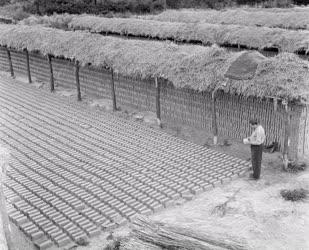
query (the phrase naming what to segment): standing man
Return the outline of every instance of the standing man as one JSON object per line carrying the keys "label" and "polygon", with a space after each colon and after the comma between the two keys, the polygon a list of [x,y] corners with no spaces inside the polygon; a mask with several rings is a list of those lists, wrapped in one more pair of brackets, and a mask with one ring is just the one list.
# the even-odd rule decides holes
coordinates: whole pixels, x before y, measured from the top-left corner
{"label": "standing man", "polygon": [[251,157],[253,172],[253,174],[250,174],[250,177],[256,179],[256,180],[260,178],[261,167],[263,148],[263,142],[264,144],[266,138],[264,129],[259,123],[257,119],[250,119],[249,124],[250,122],[250,127],[254,129],[254,130],[251,136],[243,140],[244,144],[250,144],[251,146]]}

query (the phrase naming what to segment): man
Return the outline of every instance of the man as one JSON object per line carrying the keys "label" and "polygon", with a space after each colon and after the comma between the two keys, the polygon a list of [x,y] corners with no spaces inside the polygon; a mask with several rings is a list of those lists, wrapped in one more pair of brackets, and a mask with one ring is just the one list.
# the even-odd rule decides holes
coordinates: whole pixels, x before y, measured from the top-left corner
{"label": "man", "polygon": [[251,146],[251,157],[253,172],[253,174],[250,174],[250,177],[255,179],[259,179],[260,177],[261,167],[263,148],[263,142],[264,144],[266,138],[264,129],[259,123],[257,119],[252,119],[249,121],[250,125],[254,130],[251,136],[243,140],[244,144],[250,144]]}

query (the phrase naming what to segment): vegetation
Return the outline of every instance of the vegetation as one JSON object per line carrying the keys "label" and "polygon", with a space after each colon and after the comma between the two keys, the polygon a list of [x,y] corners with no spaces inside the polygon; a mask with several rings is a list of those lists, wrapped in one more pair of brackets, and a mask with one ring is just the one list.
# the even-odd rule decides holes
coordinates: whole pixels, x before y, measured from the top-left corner
{"label": "vegetation", "polygon": [[283,53],[273,58],[266,58],[259,63],[255,74],[251,79],[243,80],[236,80],[225,77],[225,73],[233,61],[246,52],[231,53],[215,46],[209,47],[184,45],[180,46],[167,42],[162,42],[131,40],[103,36],[86,32],[77,32],[31,26],[1,24],[0,29],[0,45],[10,47],[21,51],[26,48],[30,51],[37,51],[44,55],[51,54],[57,57],[62,57],[73,60],[77,60],[83,65],[90,64],[98,67],[113,68],[114,72],[127,76],[143,78],[149,78],[160,77],[173,83],[175,87],[181,88],[186,87],[201,91],[212,91],[216,89],[221,89],[227,92],[239,94],[246,96],[255,96],[259,97],[272,96],[301,102],[309,100],[309,86],[308,82],[309,76],[308,63],[293,54]]}
{"label": "vegetation", "polygon": [[167,22],[129,18],[130,19],[120,18],[106,18],[86,15],[76,16],[66,14],[64,15],[58,15],[38,17],[32,16],[22,21],[22,24],[31,25],[41,24],[48,27],[76,30],[86,30],[95,33],[104,33],[102,34],[112,33],[120,35],[129,35],[137,37],[144,37],[165,40],[170,40],[184,42],[198,42],[208,45],[214,44],[225,45],[239,45],[244,47],[257,49],[276,48],[281,51],[292,52],[304,51],[309,52],[309,31],[298,31],[264,27],[252,27],[236,25],[228,25],[201,23],[193,24],[189,23]]}
{"label": "vegetation", "polygon": [[304,162],[290,162],[288,165],[286,170],[289,172],[296,173],[302,171],[303,171],[307,168],[307,164]]}
{"label": "vegetation", "polygon": [[309,8],[303,8],[301,12],[299,9],[290,9],[290,11],[265,11],[263,10],[249,11],[245,9],[231,9],[223,11],[209,10],[194,10],[190,9],[178,10],[167,10],[158,15],[141,16],[141,18],[146,19],[169,22],[179,22],[196,23],[200,22],[216,24],[231,24],[249,26],[262,26],[274,28],[295,29],[309,29]]}
{"label": "vegetation", "polygon": [[280,193],[283,198],[288,201],[294,201],[292,202],[299,201],[303,200],[307,198],[308,191],[302,188],[298,189],[290,190],[285,189],[283,191],[282,189]]}
{"label": "vegetation", "polygon": [[22,20],[30,16],[30,12],[29,14],[26,10],[25,12],[25,8],[24,4],[20,3],[17,2],[17,3],[10,4],[2,6],[0,9],[0,16],[2,17],[6,17],[17,21]]}
{"label": "vegetation", "polygon": [[294,0],[296,1],[290,0],[236,0],[167,0],[167,3],[168,7],[173,8],[218,8],[216,9],[223,8],[238,5],[244,5],[255,6],[257,5],[263,7],[278,7],[282,8],[283,7],[287,7],[292,6],[290,5],[294,3],[296,4],[300,4],[306,0]]}
{"label": "vegetation", "polygon": [[83,13],[104,14],[111,12],[126,12],[128,11],[134,13],[147,13],[152,12],[156,10],[162,10],[164,7],[164,0],[84,0],[86,1],[78,0],[55,0],[51,1],[41,0],[10,0],[12,5],[18,4],[23,6],[24,10],[31,13],[42,14],[65,13],[72,13],[79,14]]}

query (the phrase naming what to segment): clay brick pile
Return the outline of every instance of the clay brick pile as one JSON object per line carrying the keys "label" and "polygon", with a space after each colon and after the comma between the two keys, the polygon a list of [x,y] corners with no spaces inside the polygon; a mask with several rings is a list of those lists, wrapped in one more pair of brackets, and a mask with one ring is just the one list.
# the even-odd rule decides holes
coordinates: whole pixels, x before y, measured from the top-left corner
{"label": "clay brick pile", "polygon": [[104,230],[122,225],[133,219],[136,214],[149,215],[170,205],[174,200],[198,194],[215,186],[232,179],[248,170],[249,163],[241,160],[180,139],[143,125],[119,118],[111,114],[91,110],[82,103],[69,103],[67,99],[35,88],[30,85],[10,79],[1,78],[0,91],[7,94],[0,96],[0,106],[2,114],[0,121],[0,142],[11,149],[12,159],[5,192],[7,200],[10,219],[42,250],[54,246],[68,246],[82,237],[94,237]]}

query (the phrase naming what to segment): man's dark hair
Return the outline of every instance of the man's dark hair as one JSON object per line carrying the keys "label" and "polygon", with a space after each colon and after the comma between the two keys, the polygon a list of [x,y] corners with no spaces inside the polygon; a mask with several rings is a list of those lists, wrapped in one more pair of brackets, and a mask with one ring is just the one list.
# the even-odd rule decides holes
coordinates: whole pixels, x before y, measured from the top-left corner
{"label": "man's dark hair", "polygon": [[259,119],[253,118],[252,119],[251,118],[249,122],[250,124],[251,125],[258,125],[259,121],[257,120]]}

